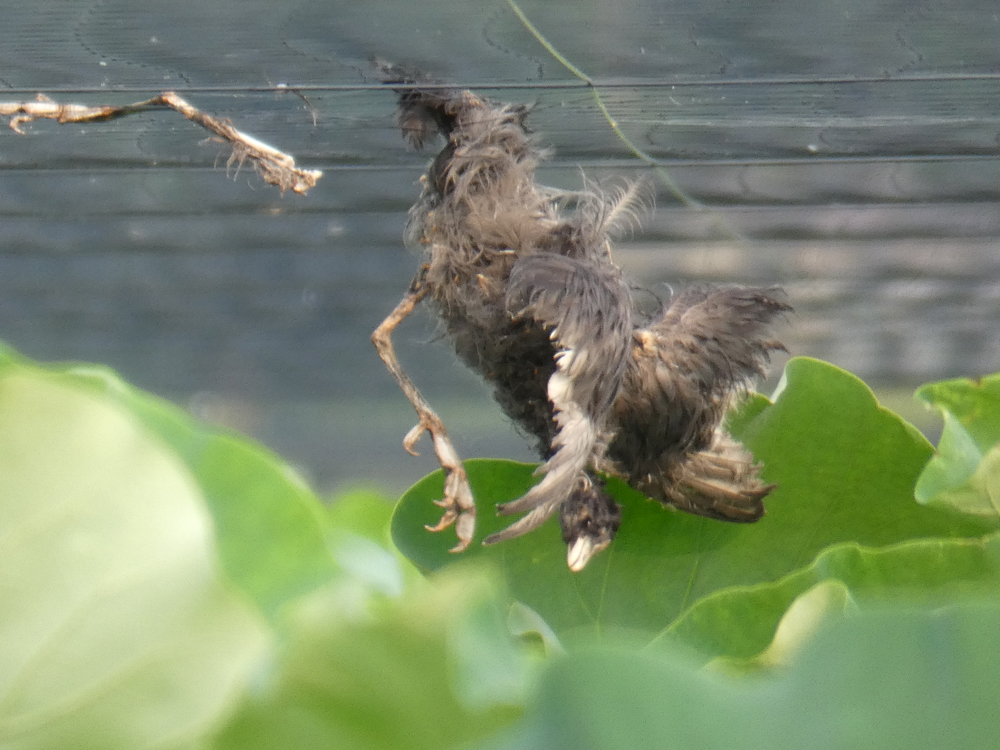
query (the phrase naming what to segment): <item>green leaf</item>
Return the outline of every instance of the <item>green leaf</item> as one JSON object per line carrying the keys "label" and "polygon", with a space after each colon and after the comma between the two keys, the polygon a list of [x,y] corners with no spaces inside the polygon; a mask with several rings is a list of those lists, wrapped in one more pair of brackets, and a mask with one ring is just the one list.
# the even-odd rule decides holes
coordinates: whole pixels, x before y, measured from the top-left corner
{"label": "green leaf", "polygon": [[1000,406],[1000,373],[975,382],[964,378],[925,385],[917,391],[917,396],[942,413],[944,424],[938,448],[919,478],[915,490],[916,500],[929,506],[952,507],[965,513],[995,517],[1000,516]]}
{"label": "green leaf", "polygon": [[727,429],[734,435],[742,435],[747,425],[762,412],[772,405],[772,401],[762,394],[754,392],[747,395],[738,406],[727,415],[726,422]]}
{"label": "green leaf", "polygon": [[378,493],[366,490],[355,490],[340,494],[333,498],[327,508],[328,517],[332,528],[351,532],[391,549],[391,535],[390,526],[394,504]]}
{"label": "green leaf", "polygon": [[124,409],[68,378],[9,361],[0,371],[0,743],[5,749],[186,747],[223,718],[255,669],[267,643],[267,632],[258,614],[226,586],[215,555],[212,524],[196,481],[167,445]]}
{"label": "green leaf", "polygon": [[[945,445],[948,441],[943,433],[942,447],[937,455],[931,461],[918,481],[916,495],[919,500],[932,507],[950,507],[965,513],[996,518],[1000,516],[1000,444],[982,455],[974,448],[960,457],[956,457]],[[956,479],[959,469],[968,469],[967,464],[978,457],[978,462],[961,482]]]}
{"label": "green leaf", "polygon": [[41,367],[7,349],[0,352],[0,374],[25,371],[44,373],[54,382],[87,390],[135,415],[139,421],[172,448],[194,476],[215,522],[217,548],[227,575],[274,621],[282,605],[330,580],[338,571],[327,545],[328,524],[324,508],[298,475],[278,457],[248,440],[200,422],[169,402],[130,386],[109,369],[101,366],[76,364]]}
{"label": "green leaf", "polygon": [[596,649],[553,662],[542,684],[539,704],[520,728],[504,740],[480,746],[523,750],[676,748],[790,750],[819,747],[829,750],[883,749],[938,750],[994,747],[1000,728],[995,702],[1000,690],[1000,606],[992,601],[953,606],[937,611],[905,609],[865,613],[828,624],[806,645],[790,667],[749,678],[700,669],[677,650],[666,653]]}
{"label": "green leaf", "polygon": [[480,740],[513,723],[521,715],[529,678],[528,661],[507,633],[493,579],[476,570],[455,570],[400,598],[375,600],[359,611],[343,607],[343,593],[335,587],[309,595],[291,612],[288,641],[270,681],[256,692],[217,740],[215,748],[245,750],[287,748],[306,750],[314,748],[412,750],[444,750]]}
{"label": "green leaf", "polygon": [[330,546],[337,562],[343,570],[374,589],[388,595],[398,595],[420,578],[420,573],[392,544],[390,528],[393,504],[379,494],[369,490],[354,490],[334,497],[328,508]]}
{"label": "green leaf", "polygon": [[232,436],[192,422],[188,446],[204,440],[199,456],[191,464],[194,475],[202,487],[215,522],[220,555],[227,572],[273,621],[277,620],[282,607],[299,596],[326,583],[339,573],[327,543],[328,525],[323,507],[313,493],[287,465],[271,453],[243,438]]}
{"label": "green leaf", "polygon": [[706,660],[714,657],[749,658],[758,654],[768,646],[780,621],[795,599],[814,586],[826,581],[840,582],[855,601],[885,600],[903,597],[908,601],[941,602],[970,591],[1000,593],[1000,535],[993,534],[985,538],[912,540],[880,549],[866,548],[852,542],[829,546],[808,566],[774,582],[723,589],[701,599],[669,627],[654,643],[669,644],[680,642],[697,650]]}
{"label": "green leaf", "polygon": [[969,432],[951,412],[945,411],[943,415],[944,425],[936,454],[929,461],[917,482],[915,489],[915,496],[919,503],[927,503],[940,493],[960,486],[968,482],[974,474],[983,456],[983,452]]}
{"label": "green leaf", "polygon": [[916,397],[938,410],[951,413],[969,432],[971,436],[984,452],[1000,441],[1000,372],[974,381],[966,377],[927,384],[916,390]]}
{"label": "green leaf", "polygon": [[[565,568],[565,547],[554,519],[529,535],[485,549],[475,542],[464,556],[489,558],[502,568],[512,595],[539,613],[561,636],[573,631],[631,630],[653,636],[701,598],[726,587],[774,581],[809,564],[825,546],[850,541],[875,548],[915,538],[979,536],[997,526],[993,522],[917,505],[913,500],[913,484],[933,450],[924,437],[898,416],[880,407],[870,389],[855,377],[831,365],[807,358],[793,358],[787,365],[780,394],[771,406],[751,401],[752,418],[733,420],[738,435],[765,465],[764,478],[779,485],[767,501],[767,516],[756,524],[729,524],[666,510],[614,480],[608,486],[624,508],[622,525],[614,544],[575,576]],[[443,476],[439,471],[419,482],[402,497],[393,516],[393,537],[399,549],[423,570],[437,570],[455,559],[446,550],[454,544],[453,531],[431,535],[422,526],[436,521],[441,511],[430,502],[442,496]],[[479,508],[476,542],[512,520],[495,516],[493,505],[521,496],[534,481],[532,466],[500,461],[468,461],[466,465]]]}
{"label": "green leaf", "polygon": [[[796,655],[822,625],[831,618],[844,616],[859,610],[849,590],[841,581],[827,580],[815,585],[797,597],[782,616],[771,642],[767,648],[747,664],[741,665],[759,669],[789,665]],[[711,663],[717,666],[731,666],[735,660],[717,660]]]}

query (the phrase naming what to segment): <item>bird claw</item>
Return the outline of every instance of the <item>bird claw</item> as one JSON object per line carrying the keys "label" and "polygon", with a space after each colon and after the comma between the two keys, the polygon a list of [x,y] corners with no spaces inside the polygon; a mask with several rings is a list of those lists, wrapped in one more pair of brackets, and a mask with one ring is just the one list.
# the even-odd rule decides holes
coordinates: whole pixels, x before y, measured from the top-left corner
{"label": "bird claw", "polygon": [[475,528],[476,508],[465,470],[460,464],[455,467],[443,467],[447,474],[443,499],[433,501],[435,505],[444,508],[445,512],[436,525],[424,525],[429,532],[440,532],[454,524],[459,543],[448,551],[452,553],[459,553],[467,549],[473,539]]}
{"label": "bird claw", "polygon": [[421,415],[421,421],[409,431],[403,441],[403,448],[413,455],[419,455],[414,447],[416,443],[425,432],[429,432],[433,441],[435,453],[446,476],[443,499],[432,501],[437,505],[446,510],[436,525],[424,525],[429,532],[441,532],[454,524],[459,543],[448,551],[458,554],[468,548],[474,536],[476,516],[476,508],[466,472],[445,431],[435,414]]}
{"label": "bird claw", "polygon": [[419,452],[415,450],[414,446],[429,428],[421,421],[411,429],[406,435],[403,440],[403,447],[408,453],[414,456],[420,456]]}

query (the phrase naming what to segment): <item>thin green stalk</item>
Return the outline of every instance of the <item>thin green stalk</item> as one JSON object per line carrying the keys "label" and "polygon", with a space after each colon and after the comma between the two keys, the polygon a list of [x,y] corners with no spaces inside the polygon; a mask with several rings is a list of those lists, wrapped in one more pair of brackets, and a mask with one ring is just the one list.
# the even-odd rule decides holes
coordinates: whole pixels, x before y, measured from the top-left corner
{"label": "thin green stalk", "polygon": [[617,122],[605,105],[598,89],[592,78],[579,69],[557,50],[537,28],[520,8],[515,0],[506,0],[508,5],[526,29],[547,52],[573,75],[586,83],[590,89],[598,108],[617,137],[634,156],[652,167],[667,189],[683,204],[701,211],[711,212],[725,233],[737,239],[742,238],[729,224],[727,220],[717,212],[691,197],[674,181],[663,164],[640,148],[622,131]]}

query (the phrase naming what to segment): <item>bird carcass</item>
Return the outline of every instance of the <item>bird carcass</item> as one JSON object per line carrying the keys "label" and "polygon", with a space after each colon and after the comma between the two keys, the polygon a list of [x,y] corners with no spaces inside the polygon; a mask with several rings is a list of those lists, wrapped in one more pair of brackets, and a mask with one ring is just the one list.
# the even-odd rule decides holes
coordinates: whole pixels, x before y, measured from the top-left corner
{"label": "bird carcass", "polygon": [[467,90],[411,87],[399,90],[399,122],[405,137],[417,148],[440,133],[446,142],[422,179],[423,193],[409,213],[407,244],[420,250],[424,260],[405,297],[372,336],[380,355],[416,410],[420,421],[403,442],[408,452],[427,431],[446,476],[441,519],[432,532],[455,526],[460,552],[473,540],[476,508],[463,466],[442,423],[401,368],[391,347],[390,332],[424,299],[433,305],[460,359],[490,383],[497,401],[509,418],[537,442],[541,480],[524,495],[498,506],[498,513],[523,516],[483,542],[491,544],[527,533],[558,513],[570,568],[576,572],[612,541],[621,522],[621,508],[605,489],[603,476],[615,476],[664,505],[725,521],[752,522],[764,515],[763,499],[771,490],[750,453],[721,426],[729,407],[762,371],[772,351],[783,348],[767,332],[775,318],[790,309],[777,289],[736,287],[692,288],[675,295],[653,315],[641,314],[610,251],[615,230],[630,220],[641,189],[633,185],[609,196],[594,188],[573,194],[537,184],[534,173],[542,153],[525,127],[528,107],[491,102]]}

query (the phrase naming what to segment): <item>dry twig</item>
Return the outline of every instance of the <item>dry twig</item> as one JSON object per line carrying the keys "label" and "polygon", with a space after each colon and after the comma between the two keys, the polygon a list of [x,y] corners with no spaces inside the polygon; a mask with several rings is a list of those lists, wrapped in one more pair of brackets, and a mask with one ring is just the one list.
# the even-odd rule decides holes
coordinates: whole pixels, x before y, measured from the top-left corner
{"label": "dry twig", "polygon": [[308,170],[297,167],[293,157],[236,129],[228,120],[218,119],[202,112],[173,92],[165,92],[147,100],[121,106],[93,106],[57,103],[40,93],[34,102],[0,102],[0,115],[10,117],[9,126],[17,132],[22,133],[21,125],[38,119],[53,119],[60,123],[75,123],[110,120],[154,109],[169,108],[216,134],[231,145],[232,152],[226,167],[234,165],[238,168],[248,160],[265,182],[277,186],[282,193],[288,189],[304,195],[323,176],[320,170]]}

